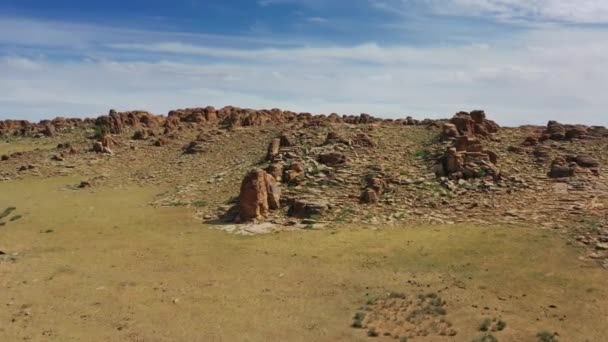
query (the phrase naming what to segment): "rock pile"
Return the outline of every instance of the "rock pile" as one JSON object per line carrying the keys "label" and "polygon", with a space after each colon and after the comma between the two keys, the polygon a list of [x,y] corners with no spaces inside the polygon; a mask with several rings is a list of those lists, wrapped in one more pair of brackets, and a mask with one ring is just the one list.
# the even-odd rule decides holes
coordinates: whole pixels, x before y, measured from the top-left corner
{"label": "rock pile", "polygon": [[486,119],[486,112],[479,110],[477,110],[470,113],[462,112],[457,113],[450,121],[451,122],[443,124],[443,136],[448,139],[460,136],[470,136],[475,137],[477,136],[486,137],[492,134],[497,133],[500,127],[496,122]]}
{"label": "rock pile", "polygon": [[448,147],[444,155],[438,159],[433,169],[436,175],[440,177],[449,177],[455,179],[483,178],[490,176],[495,180],[499,179],[501,174],[496,165],[498,162],[498,157],[496,153],[484,149],[480,140],[476,138],[464,135],[454,139],[453,146]]}

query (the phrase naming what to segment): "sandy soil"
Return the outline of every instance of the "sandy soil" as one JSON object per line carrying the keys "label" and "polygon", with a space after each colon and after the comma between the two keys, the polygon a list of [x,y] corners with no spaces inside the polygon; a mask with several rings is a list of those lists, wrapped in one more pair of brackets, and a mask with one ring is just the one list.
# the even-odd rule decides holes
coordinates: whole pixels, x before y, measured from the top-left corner
{"label": "sandy soil", "polygon": [[353,315],[370,299],[394,291],[414,295],[431,292],[440,293],[446,302],[447,316],[457,332],[455,337],[421,336],[414,341],[469,341],[481,335],[477,327],[486,318],[500,318],[508,324],[505,330],[494,334],[501,341],[535,341],[539,331],[557,332],[561,341],[604,341],[608,332],[608,273],[591,262],[578,260],[579,251],[549,230],[492,226],[408,227],[368,229],[364,226],[336,226],[322,230],[308,230],[250,237],[233,235],[209,228],[193,218],[193,208],[156,208],[148,205],[156,195],[166,190],[150,187],[71,189],[81,178],[63,177],[48,179],[32,178],[0,183],[0,211],[12,205],[22,218],[0,227],[0,272],[0,341],[347,341],[392,340],[386,337],[368,338],[364,330],[350,328]]}

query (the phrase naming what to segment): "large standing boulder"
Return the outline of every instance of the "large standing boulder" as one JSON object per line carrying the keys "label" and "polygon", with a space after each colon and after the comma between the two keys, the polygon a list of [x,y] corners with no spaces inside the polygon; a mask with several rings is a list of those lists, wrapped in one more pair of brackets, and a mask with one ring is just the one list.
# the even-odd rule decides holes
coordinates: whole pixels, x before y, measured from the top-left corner
{"label": "large standing boulder", "polygon": [[281,144],[281,140],[280,138],[276,138],[271,141],[268,147],[267,154],[267,160],[271,161],[273,160],[279,155],[280,151]]}
{"label": "large standing boulder", "polygon": [[238,207],[239,211],[238,219],[242,222],[255,220],[256,219],[261,219],[267,216],[270,210],[274,210],[280,208],[280,201],[281,193],[279,184],[273,176],[262,170],[252,170],[247,174],[242,182],[240,191]]}
{"label": "large standing boulder", "polygon": [[552,140],[564,140],[566,137],[566,130],[565,126],[561,124],[556,121],[549,121],[547,125],[546,135]]}

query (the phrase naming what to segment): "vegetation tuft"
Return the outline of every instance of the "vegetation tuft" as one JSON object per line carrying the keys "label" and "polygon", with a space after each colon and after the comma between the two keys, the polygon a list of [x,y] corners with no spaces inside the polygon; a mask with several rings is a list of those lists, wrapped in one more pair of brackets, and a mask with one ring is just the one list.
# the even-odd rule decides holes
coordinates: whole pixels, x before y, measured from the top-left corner
{"label": "vegetation tuft", "polygon": [[0,214],[0,220],[4,218],[9,216],[16,208],[14,207],[8,207],[1,213]]}

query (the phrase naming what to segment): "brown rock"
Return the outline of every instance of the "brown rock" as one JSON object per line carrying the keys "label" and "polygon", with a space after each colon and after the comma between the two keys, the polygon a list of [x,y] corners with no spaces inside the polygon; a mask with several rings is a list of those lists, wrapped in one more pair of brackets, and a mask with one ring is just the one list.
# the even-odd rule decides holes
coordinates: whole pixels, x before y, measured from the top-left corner
{"label": "brown rock", "polygon": [[276,138],[271,141],[268,147],[267,156],[267,160],[273,161],[279,154],[281,145],[281,140],[280,138]]}
{"label": "brown rock", "polygon": [[318,160],[319,162],[328,166],[334,166],[346,164],[347,160],[346,155],[342,153],[338,152],[330,152],[328,153],[324,153],[320,155],[319,154]]}
{"label": "brown rock", "polygon": [[363,192],[361,196],[361,201],[362,203],[373,204],[377,204],[379,201],[379,195],[372,189],[368,188],[363,191]]}
{"label": "brown rock", "polygon": [[1,161],[6,161],[10,159],[11,158],[7,155],[2,155],[0,158]]}
{"label": "brown rock", "polygon": [[249,221],[265,217],[269,213],[268,192],[266,181],[266,173],[261,170],[253,170],[246,175],[241,185],[239,200],[239,217],[241,221]]}
{"label": "brown rock", "polygon": [[184,154],[200,154],[205,152],[206,150],[204,146],[201,142],[195,141],[190,142],[190,143],[183,147]]}
{"label": "brown rock", "polygon": [[280,203],[281,193],[280,186],[276,179],[271,175],[261,170],[253,170],[248,173],[242,182],[238,205],[239,211],[239,217],[240,221],[249,221],[266,217],[270,210],[275,210],[280,208]]}
{"label": "brown rock", "polygon": [[538,145],[539,141],[538,137],[530,136],[528,137],[527,137],[522,145],[530,147],[530,146],[534,146]]}
{"label": "brown rock", "polygon": [[463,171],[464,162],[465,162],[463,154],[457,152],[456,148],[448,148],[446,156],[446,171],[450,174],[461,172]]}
{"label": "brown rock", "polygon": [[283,164],[279,163],[274,163],[270,165],[269,165],[266,171],[271,175],[278,181],[282,181],[283,174],[284,170],[284,168]]}
{"label": "brown rock", "polygon": [[280,147],[291,147],[296,146],[296,144],[294,139],[292,136],[285,133],[283,133],[280,137]]}
{"label": "brown rock", "polygon": [[164,146],[168,144],[168,140],[162,137],[157,139],[156,139],[154,143],[154,146],[160,147]]}
{"label": "brown rock", "polygon": [[316,216],[321,216],[330,208],[327,202],[320,200],[303,199],[299,199],[294,201],[288,212],[288,216],[299,218],[310,218]]}
{"label": "brown rock", "polygon": [[339,135],[338,133],[334,132],[329,132],[327,135],[324,145],[338,144],[350,145],[350,142]]}
{"label": "brown rock", "polygon": [[444,139],[455,138],[459,136],[459,132],[455,124],[451,123],[444,123],[442,127],[442,138]]}
{"label": "brown rock", "polygon": [[280,209],[281,205],[280,206],[281,192],[280,185],[278,181],[271,175],[265,172],[265,180],[267,189],[268,201],[268,206],[270,210],[275,210]]}
{"label": "brown rock", "polygon": [[363,133],[359,133],[353,138],[352,143],[352,144],[356,146],[369,147],[376,147],[377,143],[368,135]]}
{"label": "brown rock", "polygon": [[547,125],[547,128],[546,133],[552,141],[553,140],[564,140],[566,137],[566,130],[565,126],[555,121],[549,121]]}
{"label": "brown rock", "polygon": [[587,136],[588,132],[588,128],[584,126],[578,125],[574,126],[567,126],[565,135],[566,139],[570,140],[575,139],[581,139]]}
{"label": "brown rock", "polygon": [[587,155],[579,155],[575,157],[575,162],[580,166],[586,168],[596,168],[600,166],[600,164],[598,160],[597,159]]}
{"label": "brown rock", "polygon": [[135,140],[146,140],[148,137],[148,131],[144,129],[137,129],[134,133],[132,139]]}
{"label": "brown rock", "polygon": [[568,165],[566,161],[562,158],[556,158],[552,163],[550,171],[548,175],[551,178],[564,178],[571,177],[575,176],[576,170],[575,165]]}

